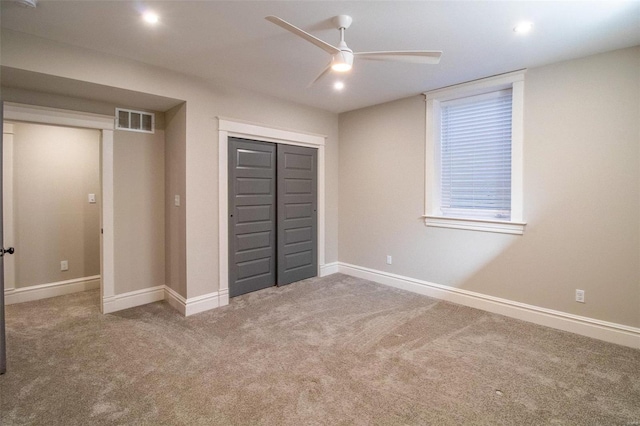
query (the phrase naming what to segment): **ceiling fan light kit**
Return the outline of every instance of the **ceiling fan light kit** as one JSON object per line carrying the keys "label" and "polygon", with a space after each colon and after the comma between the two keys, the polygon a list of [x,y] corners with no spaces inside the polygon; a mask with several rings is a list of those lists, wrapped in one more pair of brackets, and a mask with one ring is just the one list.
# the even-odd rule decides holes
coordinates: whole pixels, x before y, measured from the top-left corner
{"label": "ceiling fan light kit", "polygon": [[353,61],[354,56],[352,52],[348,51],[342,51],[333,55],[331,65],[331,69],[338,72],[346,72],[352,69]]}
{"label": "ceiling fan light kit", "polygon": [[334,46],[275,16],[267,16],[265,19],[269,21],[315,45],[331,55],[331,62],[327,65],[310,85],[312,85],[332,70],[338,72],[347,72],[352,69],[354,58],[368,60],[406,62],[422,64],[435,64],[439,63],[442,52],[421,50],[411,51],[387,51],[365,52],[353,52],[347,45],[344,39],[345,30],[349,28],[352,23],[352,18],[347,15],[337,15],[332,21],[340,32],[340,41],[338,46]]}

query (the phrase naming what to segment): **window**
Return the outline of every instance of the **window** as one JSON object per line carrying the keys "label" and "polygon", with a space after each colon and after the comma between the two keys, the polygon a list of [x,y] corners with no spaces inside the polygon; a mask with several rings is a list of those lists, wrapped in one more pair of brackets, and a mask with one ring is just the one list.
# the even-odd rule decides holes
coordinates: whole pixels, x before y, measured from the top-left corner
{"label": "window", "polygon": [[524,72],[517,72],[425,93],[427,104],[427,121],[425,225],[432,226],[518,234],[522,234],[525,224],[522,220],[522,124]]}

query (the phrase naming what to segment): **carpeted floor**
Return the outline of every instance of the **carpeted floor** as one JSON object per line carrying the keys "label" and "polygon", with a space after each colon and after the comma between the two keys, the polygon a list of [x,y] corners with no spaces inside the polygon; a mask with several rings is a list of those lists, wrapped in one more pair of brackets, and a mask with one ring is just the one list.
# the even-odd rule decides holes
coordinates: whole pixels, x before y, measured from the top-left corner
{"label": "carpeted floor", "polygon": [[184,319],[163,301],[105,316],[99,314],[97,290],[7,307],[8,373],[0,377],[0,422],[3,426],[29,424],[54,425],[140,424],[219,425],[351,425],[497,424],[514,425],[563,424],[640,425],[640,351],[611,344],[424,297],[339,274],[233,298],[229,306]]}

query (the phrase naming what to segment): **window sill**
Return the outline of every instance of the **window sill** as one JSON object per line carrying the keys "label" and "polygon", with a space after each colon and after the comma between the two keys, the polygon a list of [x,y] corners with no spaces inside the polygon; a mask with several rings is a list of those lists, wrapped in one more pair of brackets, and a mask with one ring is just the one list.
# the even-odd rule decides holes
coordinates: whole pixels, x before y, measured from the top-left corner
{"label": "window sill", "polygon": [[519,235],[523,235],[526,224],[525,222],[502,221],[490,220],[447,217],[426,215],[422,216],[425,221],[425,226],[479,231],[501,233]]}

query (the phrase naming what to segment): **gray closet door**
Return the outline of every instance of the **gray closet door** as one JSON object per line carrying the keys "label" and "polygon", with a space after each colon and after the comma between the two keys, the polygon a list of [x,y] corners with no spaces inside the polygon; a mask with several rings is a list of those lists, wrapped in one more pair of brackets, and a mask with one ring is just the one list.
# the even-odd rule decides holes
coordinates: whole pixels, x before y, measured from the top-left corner
{"label": "gray closet door", "polygon": [[278,240],[277,244],[278,256],[278,286],[313,277],[317,275],[317,149],[280,144],[277,148],[278,156],[278,202]]}
{"label": "gray closet door", "polygon": [[276,144],[229,138],[229,291],[231,297],[272,286],[276,283]]}

